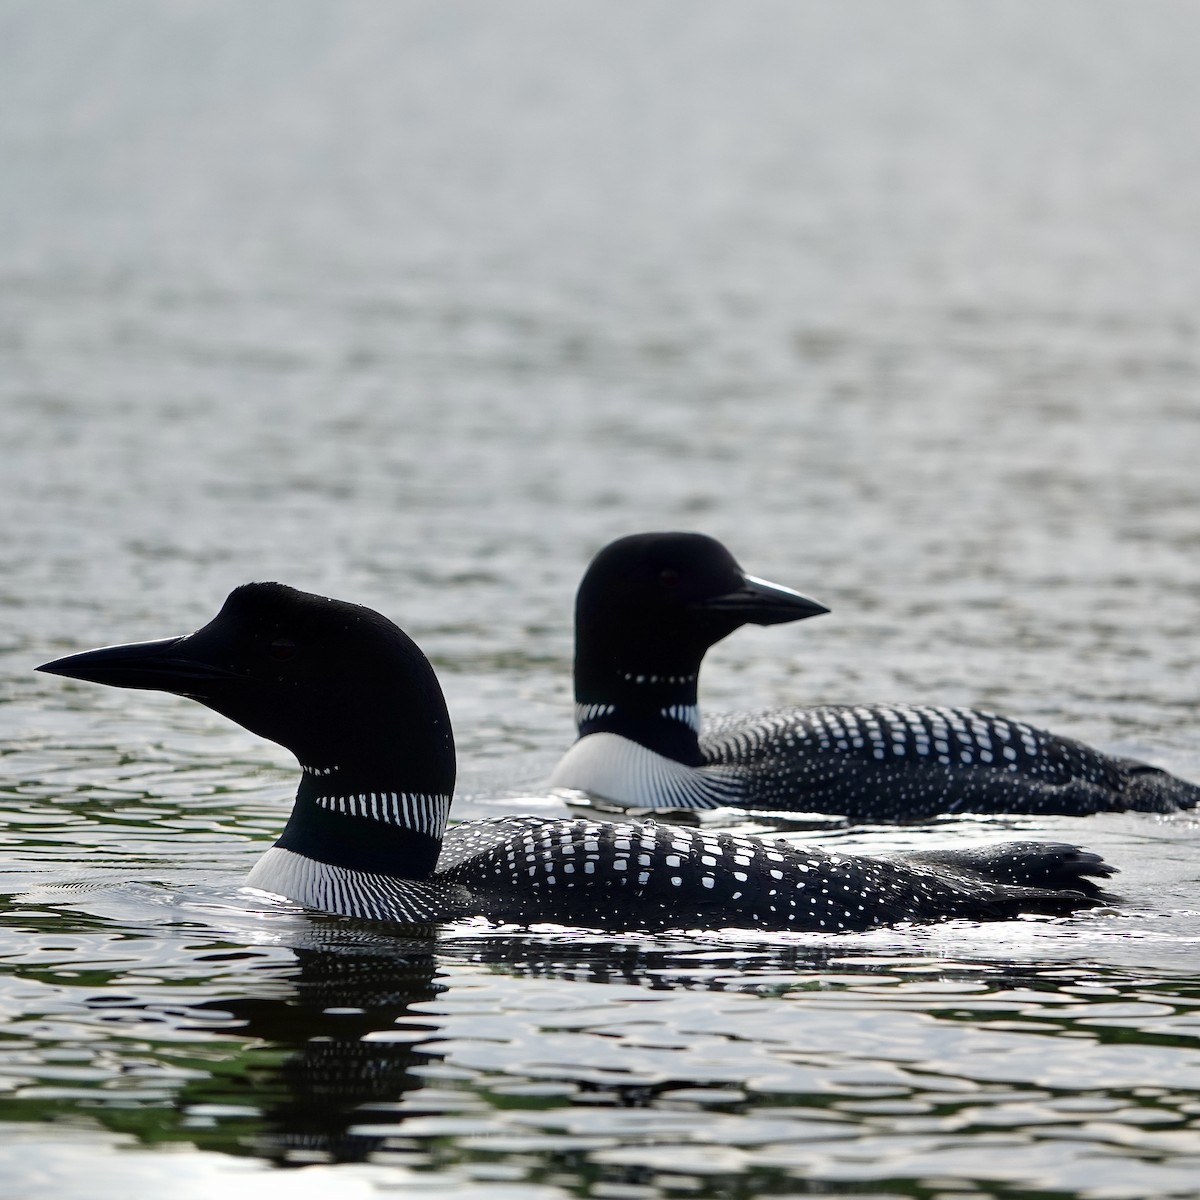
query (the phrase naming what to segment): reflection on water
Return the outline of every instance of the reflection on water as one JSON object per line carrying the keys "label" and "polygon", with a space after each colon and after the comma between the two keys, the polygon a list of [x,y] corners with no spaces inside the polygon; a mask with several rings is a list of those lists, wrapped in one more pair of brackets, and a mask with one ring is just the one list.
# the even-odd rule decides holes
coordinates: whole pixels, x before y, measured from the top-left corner
{"label": "reflection on water", "polygon": [[1062,1192],[1185,1194],[1196,1148],[1195,1097],[1200,1088],[1196,981],[1175,977],[1140,980],[1085,962],[958,961],[831,937],[822,945],[471,932],[399,938],[344,922],[291,920],[277,945],[259,951],[192,937],[188,955],[205,980],[139,980],[134,955],[91,968],[85,981],[48,948],[38,968],[29,953],[16,978],[77,992],[59,1011],[27,990],[21,1015],[3,1033],[3,1074],[17,1090],[3,1110],[50,1119],[72,1113],[151,1146],[174,1143],[294,1165],[367,1163],[451,1191],[492,1180],[542,1183],[572,1195],[576,1182],[638,1188],[645,1197],[701,1191],[740,1197],[901,1178],[939,1180],[910,1193],[933,1196],[941,1188]]}
{"label": "reflection on water", "polygon": [[[208,1001],[201,1008],[233,1017],[237,1036],[271,1044],[270,1063],[254,1063],[255,1055],[247,1055],[246,1088],[240,1099],[260,1116],[253,1149],[275,1161],[299,1163],[313,1161],[364,1162],[382,1139],[364,1136],[360,1128],[367,1112],[392,1111],[405,1094],[422,1086],[416,1068],[427,1064],[430,1056],[416,1051],[413,1044],[430,1036],[437,1027],[432,1023],[399,1030],[396,1025],[407,1018],[413,1006],[430,1001],[442,988],[434,983],[436,961],[431,943],[394,946],[388,954],[297,950],[297,971],[288,978],[294,992],[282,998],[239,996]],[[198,1099],[189,1096],[185,1104],[190,1108]]]}
{"label": "reflection on water", "polygon": [[854,1195],[1126,1198],[1193,1196],[1200,1162],[1195,819],[950,820],[908,829],[785,828],[826,847],[870,850],[1043,836],[1082,842],[1119,865],[1120,904],[1067,920],[887,931],[842,938],[601,938],[558,930],[371,930],[246,897],[237,885],[285,819],[295,768],[281,751],[176,698],[85,687],[31,673],[32,664],[89,645],[173,634],[201,623],[235,584],[266,577],[369,604],[400,621],[432,656],[447,690],[460,753],[459,819],[554,805],[537,790],[571,736],[571,597],[586,560],[608,540],[641,528],[700,528],[723,539],[750,570],[820,596],[834,611],[814,628],[740,631],[710,655],[701,701],[712,707],[891,700],[982,704],[1200,779],[1198,271],[1197,9],[1167,0],[1145,12],[1120,0],[837,2],[411,3],[0,3],[0,675],[0,1192],[65,1200],[134,1195],[359,1198],[387,1190],[465,1200]]}

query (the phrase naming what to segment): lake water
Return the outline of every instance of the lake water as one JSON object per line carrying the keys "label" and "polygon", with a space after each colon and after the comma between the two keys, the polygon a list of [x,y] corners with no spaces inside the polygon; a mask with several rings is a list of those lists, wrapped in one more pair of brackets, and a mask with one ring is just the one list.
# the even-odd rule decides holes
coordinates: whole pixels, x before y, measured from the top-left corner
{"label": "lake water", "polygon": [[471,1200],[845,1195],[933,1200],[1186,1197],[1200,1194],[1200,832],[1192,817],[945,821],[924,828],[796,829],[788,835],[850,850],[1044,836],[1077,840],[1119,865],[1120,904],[1072,918],[817,937],[621,937],[463,925],[412,935],[304,913],[239,892],[239,881],[287,817],[296,769],[285,754],[186,701],[35,676],[33,664],[80,648],[185,632],[209,618],[236,583],[271,578],[378,607],[405,627],[434,659],[456,720],[461,816],[562,809],[539,788],[571,736],[571,603],[584,564],[606,540],[634,530],[693,527],[723,538],[749,571],[817,595],[833,614],[800,626],[740,631],[710,655],[701,700],[710,709],[810,701],[901,700],[983,704],[1199,778],[1200,386],[1200,7],[1098,0],[573,3],[0,0],[0,723],[0,1011],[0,1192],[24,1198],[413,1195]]}

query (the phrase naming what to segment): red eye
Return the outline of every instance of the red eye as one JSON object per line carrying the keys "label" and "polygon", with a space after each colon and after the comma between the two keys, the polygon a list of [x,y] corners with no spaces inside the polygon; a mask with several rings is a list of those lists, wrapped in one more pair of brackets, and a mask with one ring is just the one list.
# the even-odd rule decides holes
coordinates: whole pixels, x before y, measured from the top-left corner
{"label": "red eye", "polygon": [[270,653],[272,658],[277,661],[284,661],[293,657],[297,649],[296,644],[291,638],[277,638],[270,645]]}
{"label": "red eye", "polygon": [[672,568],[664,568],[660,573],[659,577],[660,583],[664,588],[673,589],[678,585],[680,577],[678,571]]}

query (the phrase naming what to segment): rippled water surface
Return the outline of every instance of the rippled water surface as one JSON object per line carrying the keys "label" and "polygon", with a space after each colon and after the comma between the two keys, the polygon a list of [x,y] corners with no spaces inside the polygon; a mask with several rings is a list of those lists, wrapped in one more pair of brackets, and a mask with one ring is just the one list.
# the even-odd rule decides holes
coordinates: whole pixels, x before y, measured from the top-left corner
{"label": "rippled water surface", "polygon": [[571,600],[583,564],[607,539],[642,528],[699,528],[725,539],[748,570],[815,594],[834,611],[817,623],[741,631],[710,654],[701,700],[712,709],[821,699],[981,703],[1200,778],[1196,711],[1200,561],[1199,9],[1181,2],[777,2],[542,3],[0,0],[0,724],[0,1185],[5,1195],[78,1200],[124,1195],[563,1197],[1188,1197],[1200,1190],[1200,877],[1195,819],[949,820],[918,829],[785,828],[786,836],[854,850],[1050,835],[1081,841],[1121,867],[1119,904],[1073,918],[824,937],[607,937],[556,928],[395,930],[311,915],[240,892],[238,883],[287,817],[295,769],[284,752],[175,697],[104,690],[32,673],[37,661],[100,643],[181,634],[209,618],[234,584],[268,577],[375,606],[402,623],[434,659],[456,720],[461,817],[559,807],[538,789],[570,735]]}

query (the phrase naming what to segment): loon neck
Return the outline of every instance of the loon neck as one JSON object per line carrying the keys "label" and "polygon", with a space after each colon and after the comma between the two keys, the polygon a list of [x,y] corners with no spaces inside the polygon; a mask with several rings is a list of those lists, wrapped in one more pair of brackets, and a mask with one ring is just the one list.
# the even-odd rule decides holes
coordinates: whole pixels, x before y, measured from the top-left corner
{"label": "loon neck", "polygon": [[276,846],[330,866],[399,879],[418,880],[430,878],[436,865],[446,825],[451,797],[448,793],[421,793],[387,786],[379,780],[342,772],[337,767],[305,768],[291,816]]}
{"label": "loon neck", "polygon": [[697,700],[699,662],[692,668],[656,670],[616,668],[601,673],[582,671],[577,662],[575,695],[578,732],[580,737],[605,732],[624,737],[670,759],[692,766],[702,763],[698,737],[700,722]]}

